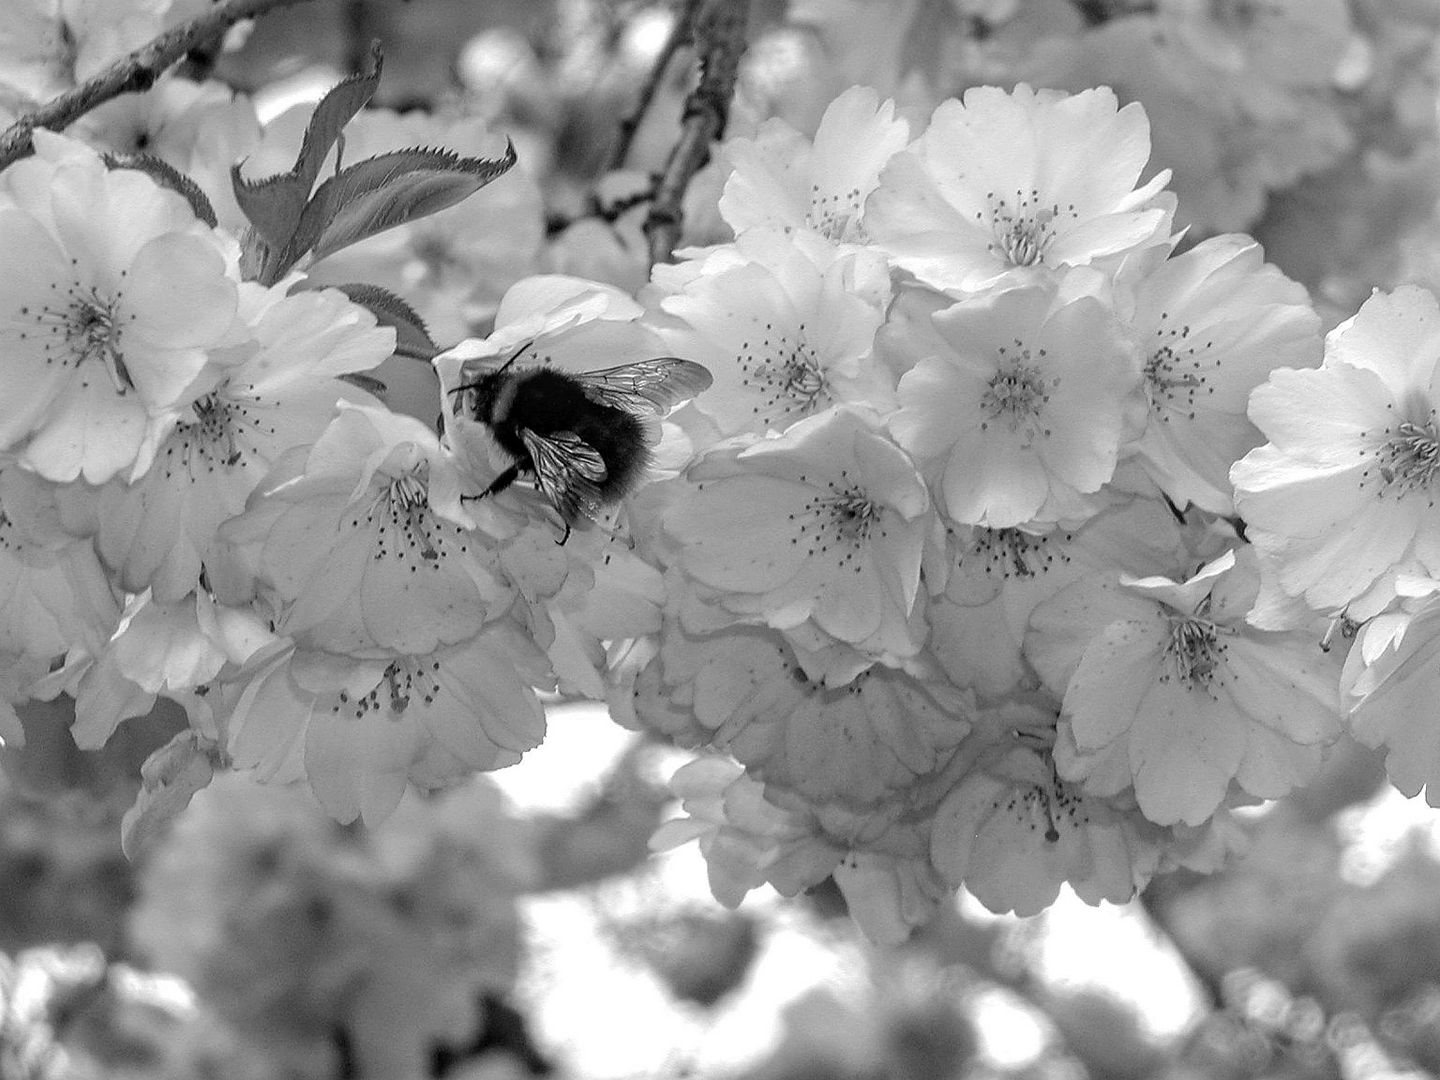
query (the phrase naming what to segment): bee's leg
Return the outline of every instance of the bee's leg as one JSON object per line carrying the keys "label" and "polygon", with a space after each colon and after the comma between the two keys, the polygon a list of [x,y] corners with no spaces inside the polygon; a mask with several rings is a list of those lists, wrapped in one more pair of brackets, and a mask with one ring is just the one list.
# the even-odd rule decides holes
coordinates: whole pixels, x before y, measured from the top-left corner
{"label": "bee's leg", "polygon": [[477,495],[461,495],[461,501],[478,500],[489,496],[498,494],[508,488],[518,479],[522,468],[519,464],[514,464],[500,473],[485,490]]}
{"label": "bee's leg", "polygon": [[517,463],[510,466],[499,474],[491,483],[483,493],[481,497],[499,494],[513,484],[518,478],[522,469],[521,465]]}

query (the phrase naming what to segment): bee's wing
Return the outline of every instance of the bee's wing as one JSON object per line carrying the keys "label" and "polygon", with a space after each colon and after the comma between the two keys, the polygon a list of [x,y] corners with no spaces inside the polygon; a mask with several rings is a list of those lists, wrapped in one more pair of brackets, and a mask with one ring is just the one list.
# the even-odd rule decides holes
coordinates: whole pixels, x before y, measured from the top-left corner
{"label": "bee's wing", "polygon": [[641,414],[662,412],[680,401],[694,396],[711,385],[712,377],[708,369],[696,362],[674,357],[662,357],[614,367],[579,373],[574,376],[583,384],[587,396],[599,403]]}
{"label": "bee's wing", "polygon": [[529,454],[540,489],[568,524],[572,523],[582,514],[595,519],[603,511],[598,484],[608,476],[608,470],[601,455],[590,445],[571,433],[563,432],[546,436],[525,428],[519,432]]}

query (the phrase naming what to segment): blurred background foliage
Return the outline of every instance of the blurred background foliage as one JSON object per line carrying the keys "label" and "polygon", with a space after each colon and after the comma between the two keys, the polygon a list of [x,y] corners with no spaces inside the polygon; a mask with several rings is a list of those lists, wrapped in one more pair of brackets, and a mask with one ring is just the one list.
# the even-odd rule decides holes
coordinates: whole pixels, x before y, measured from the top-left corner
{"label": "blurred background foliage", "polygon": [[[0,1077],[15,1078],[685,1076],[879,1080],[1440,1076],[1440,832],[1389,790],[1372,753],[1346,745],[1308,792],[1243,816],[1249,854],[1216,876],[1168,875],[1122,912],[1065,905],[1034,920],[997,919],[964,902],[899,951],[875,952],[858,939],[835,889],[728,913],[704,895],[704,868],[691,852],[652,860],[645,841],[669,810],[662,782],[680,759],[610,725],[601,713],[556,702],[548,743],[520,766],[429,800],[411,799],[379,830],[336,827],[310,801],[225,776],[199,795],[172,835],[135,865],[119,853],[119,818],[135,799],[140,762],[185,724],[172,710],[127,723],[101,753],[81,753],[44,702],[23,709],[28,745],[0,752]],[[1333,326],[1375,288],[1410,279],[1440,286],[1434,0],[1295,0],[1312,37],[1218,39],[1184,13],[1206,5],[1098,0],[756,0],[730,132],[745,135],[776,115],[807,132],[843,86],[868,81],[920,116],[939,98],[988,81],[1078,88],[1104,82],[1145,105],[1154,125],[1155,168],[1172,167],[1190,240],[1225,230],[1252,230],[1283,269],[1305,283]],[[535,192],[516,188],[476,227],[486,250],[456,264],[418,231],[393,266],[397,287],[421,284],[451,337],[481,332],[509,280],[549,268],[637,287],[644,279],[643,205],[633,200],[672,148],[695,64],[684,49],[660,69],[655,98],[622,155],[619,123],[666,49],[680,3],[598,0],[315,0],[265,17],[236,50],[195,61],[254,98],[263,121],[317,95],[382,40],[387,64],[377,104],[512,136]],[[691,184],[685,242],[717,239],[719,168],[712,165]]]}

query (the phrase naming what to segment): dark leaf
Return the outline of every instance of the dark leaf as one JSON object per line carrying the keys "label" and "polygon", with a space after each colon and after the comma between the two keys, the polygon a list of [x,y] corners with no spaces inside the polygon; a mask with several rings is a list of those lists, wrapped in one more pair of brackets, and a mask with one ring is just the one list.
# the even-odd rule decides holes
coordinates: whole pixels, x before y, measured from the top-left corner
{"label": "dark leaf", "polygon": [[198,219],[213,227],[217,226],[217,218],[211,202],[199,186],[190,178],[163,160],[153,155],[143,153],[125,154],[107,153],[102,158],[109,169],[133,169],[143,172],[162,186],[178,193],[186,199]]}
{"label": "dark leaf", "polygon": [[[344,127],[372,97],[380,81],[383,58],[377,44],[372,50],[371,71],[349,76],[331,89],[317,105],[308,125],[294,166],[287,172],[252,181],[242,177],[239,163],[231,169],[232,183],[239,206],[273,251],[283,251],[289,246],[326,156],[340,138]],[[266,267],[269,281],[278,280],[289,267],[278,268]]]}
{"label": "dark leaf", "polygon": [[430,336],[422,318],[404,299],[385,289],[368,283],[355,283],[336,286],[354,302],[366,308],[375,316],[381,325],[395,328],[397,337],[395,353],[403,356],[429,360],[440,351]]}
{"label": "dark leaf", "polygon": [[513,145],[508,142],[505,155],[499,159],[462,158],[451,151],[436,149],[404,149],[363,160],[321,184],[306,208],[289,248],[279,260],[288,270],[309,250],[314,262],[363,239],[453,206],[508,171],[517,161]]}

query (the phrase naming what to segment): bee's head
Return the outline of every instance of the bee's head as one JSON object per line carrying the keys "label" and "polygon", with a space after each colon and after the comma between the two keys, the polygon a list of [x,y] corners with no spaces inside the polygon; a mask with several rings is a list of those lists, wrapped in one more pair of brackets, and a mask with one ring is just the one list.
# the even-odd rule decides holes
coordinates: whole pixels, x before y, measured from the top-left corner
{"label": "bee's head", "polygon": [[462,383],[450,391],[457,412],[484,423],[493,424],[503,419],[503,414],[508,411],[508,399],[514,395],[505,389],[510,377],[503,369],[477,374],[471,381]]}

